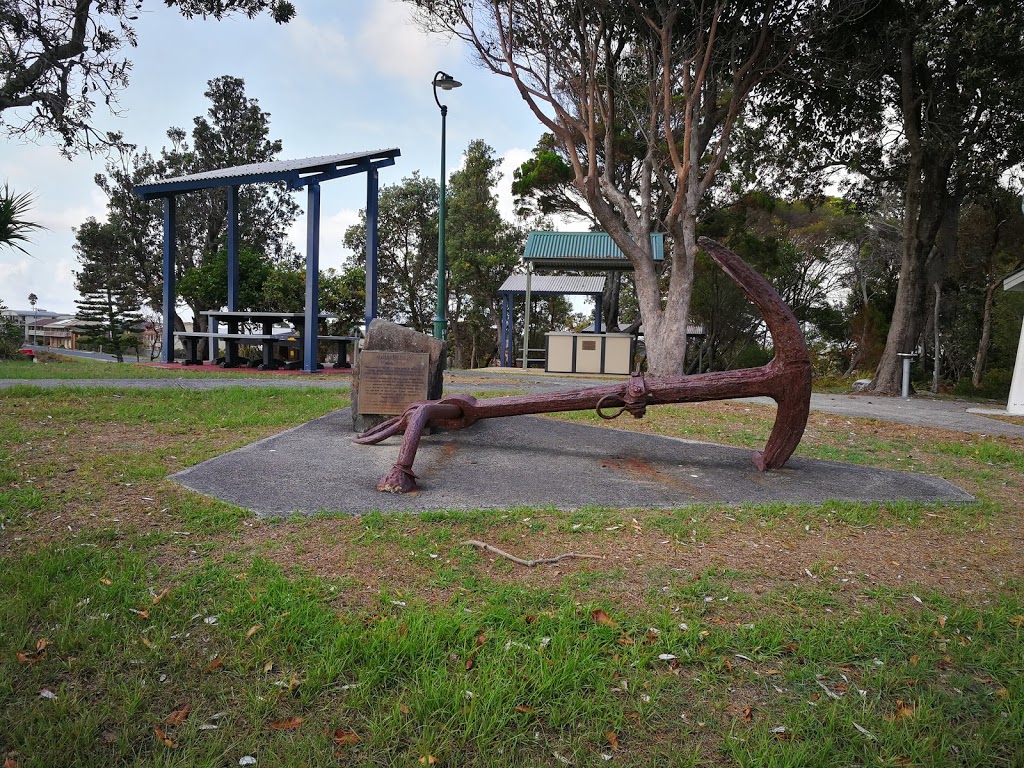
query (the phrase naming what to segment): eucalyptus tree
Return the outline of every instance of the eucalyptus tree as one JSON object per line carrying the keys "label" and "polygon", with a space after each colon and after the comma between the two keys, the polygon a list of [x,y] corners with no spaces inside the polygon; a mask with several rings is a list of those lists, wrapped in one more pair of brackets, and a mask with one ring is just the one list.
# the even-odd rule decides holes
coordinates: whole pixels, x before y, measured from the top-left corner
{"label": "eucalyptus tree", "polygon": [[[573,183],[597,221],[633,263],[638,301],[644,324],[650,370],[664,374],[681,371],[693,278],[698,212],[729,155],[733,131],[749,97],[781,68],[822,4],[814,0],[690,0],[411,0],[421,11],[426,24],[452,32],[468,44],[486,69],[510,79],[541,125],[554,136],[572,170]],[[670,270],[665,292],[650,249],[649,234],[656,228],[668,233]],[[656,201],[661,194],[669,201],[662,212]]]}
{"label": "eucalyptus tree", "polygon": [[[135,25],[139,13],[152,5],[139,0],[0,0],[0,132],[33,139],[50,135],[59,141],[65,154],[118,144],[119,136],[98,130],[94,112],[98,101],[116,114],[118,94],[128,85],[131,63],[124,51],[137,45]],[[295,15],[294,5],[286,0],[162,0],[184,16],[219,19],[240,14],[251,18],[266,11],[279,23],[287,22]]]}
{"label": "eucalyptus tree", "polygon": [[982,194],[1024,158],[1024,6],[1013,0],[872,0],[860,12],[826,28],[802,52],[794,78],[778,80],[780,98],[766,100],[761,125],[771,145],[780,148],[777,171],[790,178],[814,180],[821,172],[840,167],[873,188],[897,188],[901,197],[901,259],[898,286],[885,347],[871,386],[878,391],[895,395],[901,388],[901,365],[897,354],[918,349],[956,246],[961,207],[975,195]]}

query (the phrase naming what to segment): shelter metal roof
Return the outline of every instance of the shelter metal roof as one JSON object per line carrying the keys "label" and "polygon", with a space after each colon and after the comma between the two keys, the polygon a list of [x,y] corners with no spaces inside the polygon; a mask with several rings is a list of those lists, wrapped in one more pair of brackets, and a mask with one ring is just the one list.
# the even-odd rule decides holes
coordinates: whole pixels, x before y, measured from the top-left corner
{"label": "shelter metal roof", "polygon": [[[535,267],[544,267],[570,269],[632,269],[632,264],[606,232],[549,232],[535,231],[529,233],[522,260],[533,262]],[[664,260],[664,233],[651,233],[650,238],[653,257],[656,263]]]}
{"label": "shelter metal roof", "polygon": [[[533,275],[530,284],[531,295],[593,295],[600,294],[604,291],[605,277],[583,276],[545,276]],[[527,281],[525,275],[512,275],[507,278],[499,289],[499,294],[505,293],[520,294],[525,293]]]}
{"label": "shelter metal roof", "polygon": [[287,182],[294,190],[311,182],[322,181],[365,171],[372,167],[382,167],[394,164],[395,158],[401,154],[398,148],[386,149],[241,165],[177,177],[135,187],[135,194],[144,200],[203,189],[257,183]]}
{"label": "shelter metal roof", "polygon": [[1006,277],[1003,281],[1004,290],[1009,291],[1024,291],[1024,270],[1019,270]]}

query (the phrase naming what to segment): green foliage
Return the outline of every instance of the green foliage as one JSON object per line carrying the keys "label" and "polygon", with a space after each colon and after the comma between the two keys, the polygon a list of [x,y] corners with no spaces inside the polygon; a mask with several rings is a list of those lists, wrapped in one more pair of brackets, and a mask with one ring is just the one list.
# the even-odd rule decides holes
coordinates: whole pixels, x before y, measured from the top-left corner
{"label": "green foliage", "polygon": [[[0,317],[0,360],[9,360],[16,359],[21,356],[19,352],[23,338],[21,330],[15,321],[11,318],[5,315]],[[0,299],[0,310],[8,309],[1,299]]]}
{"label": "green foliage", "polygon": [[497,352],[497,326],[500,321],[500,308],[497,292],[503,282],[516,269],[526,234],[501,219],[494,190],[500,178],[498,159],[491,147],[481,140],[474,140],[466,148],[464,166],[451,177],[447,224],[449,340],[458,367],[488,366]]}
{"label": "green foliage", "polygon": [[[228,297],[228,255],[225,248],[208,258],[200,265],[186,272],[177,283],[178,295],[191,305],[214,307],[226,306]],[[239,310],[259,310],[272,306],[283,311],[293,310],[291,306],[269,305],[265,303],[265,291],[272,280],[274,287],[280,289],[287,280],[287,270],[282,270],[286,276],[277,276],[275,265],[268,257],[249,248],[244,248],[239,251]],[[284,294],[292,291],[277,291]]]}
{"label": "green foliage", "polygon": [[366,276],[364,267],[354,266],[346,266],[340,272],[331,268],[320,274],[320,305],[322,310],[338,316],[335,329],[338,335],[349,335],[351,331],[365,324],[366,288]]}
{"label": "green foliage", "polygon": [[[93,111],[96,103],[116,104],[118,94],[127,86],[131,62],[124,58],[123,51],[138,44],[134,25],[143,2],[51,2],[47,0],[19,0],[4,3],[1,18],[5,52],[0,58],[0,131],[12,136],[34,137],[51,136],[59,140],[65,154],[123,145],[121,136],[96,129]],[[165,0],[165,5],[175,7],[183,16],[220,19],[239,14],[251,18],[266,11],[278,24],[294,18],[295,6],[287,0]]]}
{"label": "green foliage", "polygon": [[559,213],[583,213],[583,204],[573,186],[575,175],[574,171],[557,150],[557,145],[552,134],[545,134],[534,150],[533,156],[513,172],[512,188],[519,215],[525,217],[533,213],[543,216]]}
{"label": "green foliage", "polygon": [[965,377],[958,380],[953,389],[953,393],[958,396],[1004,401],[1008,397],[1012,381],[1013,373],[1012,369],[998,368],[991,368],[985,374],[979,387],[975,387],[970,377]]}
{"label": "green foliage", "polygon": [[[435,180],[421,177],[418,171],[397,184],[384,186],[380,191],[378,210],[378,313],[380,317],[401,323],[422,332],[430,332],[436,302],[438,237],[439,186]],[[344,243],[355,255],[353,267],[365,268],[366,226],[365,210],[361,210],[359,223],[348,228],[344,236]]]}
{"label": "green foliage", "polygon": [[20,244],[29,242],[29,236],[32,231],[43,228],[38,224],[27,220],[25,216],[31,208],[33,203],[32,196],[28,193],[16,193],[5,183],[0,195],[0,247],[6,246],[27,253],[26,249]]}
{"label": "green foliage", "polygon": [[138,352],[140,342],[138,334],[144,323],[141,313],[141,300],[121,250],[122,241],[118,236],[115,226],[109,223],[101,224],[91,217],[75,231],[76,243],[74,247],[83,269],[76,273],[75,286],[82,298],[76,301],[78,318],[86,326],[81,336],[86,348],[97,348],[114,355],[120,363],[126,350],[134,348]]}

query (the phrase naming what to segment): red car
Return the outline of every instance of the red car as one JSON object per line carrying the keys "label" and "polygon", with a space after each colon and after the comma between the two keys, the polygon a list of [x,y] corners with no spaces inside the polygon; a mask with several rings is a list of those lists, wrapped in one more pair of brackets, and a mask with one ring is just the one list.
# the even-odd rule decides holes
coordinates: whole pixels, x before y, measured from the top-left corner
{"label": "red car", "polygon": [[35,353],[33,350],[26,347],[23,347],[18,351],[22,354],[27,356],[34,361],[35,358]]}

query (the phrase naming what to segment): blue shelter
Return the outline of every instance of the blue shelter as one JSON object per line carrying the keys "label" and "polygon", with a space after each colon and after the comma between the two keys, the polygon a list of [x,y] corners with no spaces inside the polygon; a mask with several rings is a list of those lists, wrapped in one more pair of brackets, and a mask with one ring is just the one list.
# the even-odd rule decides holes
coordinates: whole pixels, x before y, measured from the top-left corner
{"label": "blue shelter", "polygon": [[134,193],[143,200],[164,199],[163,288],[163,317],[162,362],[172,362],[174,348],[173,323],[176,300],[175,282],[176,238],[176,195],[212,188],[227,188],[228,311],[238,310],[239,280],[238,190],[244,184],[285,182],[290,191],[307,187],[306,273],[304,321],[303,371],[317,371],[319,289],[320,182],[362,173],[367,174],[366,219],[366,326],[377,314],[377,270],[378,170],[394,164],[401,150],[393,148],[381,150],[243,165],[168,179],[134,187]]}

